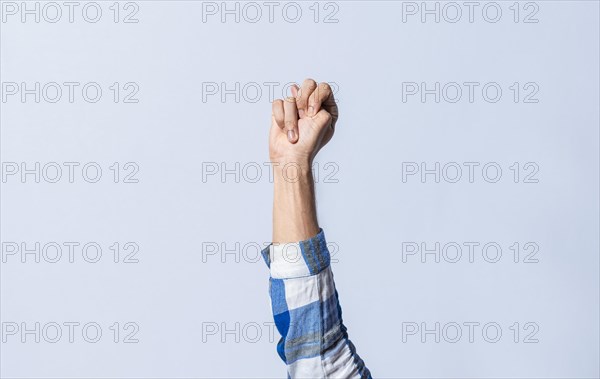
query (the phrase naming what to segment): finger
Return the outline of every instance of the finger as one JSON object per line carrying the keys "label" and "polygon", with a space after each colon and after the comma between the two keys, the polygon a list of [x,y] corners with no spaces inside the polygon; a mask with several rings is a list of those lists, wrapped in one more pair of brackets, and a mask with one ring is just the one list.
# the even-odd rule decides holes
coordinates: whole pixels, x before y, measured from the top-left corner
{"label": "finger", "polygon": [[298,97],[299,89],[300,89],[298,85],[294,84],[293,84],[291,88],[291,92],[293,97],[297,98]]}
{"label": "finger", "polygon": [[297,101],[297,105],[300,117],[303,118],[307,112],[308,102],[309,98],[313,92],[317,87],[317,83],[312,79],[305,79],[296,97]]}
{"label": "finger", "polygon": [[296,104],[296,99],[292,97],[289,97],[285,99],[283,106],[284,106],[284,131],[286,132],[289,142],[293,143],[297,142],[298,138],[298,112]]}
{"label": "finger", "polygon": [[319,84],[315,91],[313,91],[308,101],[308,116],[311,117],[317,114],[321,108],[323,103],[327,101],[330,101],[329,98],[332,97],[332,92],[331,88],[328,83],[323,82]]}
{"label": "finger", "polygon": [[281,99],[277,99],[273,101],[272,106],[272,114],[275,121],[278,127],[282,129],[284,128],[284,107],[283,102]]}
{"label": "finger", "polygon": [[313,118],[313,119],[319,127],[324,128],[325,128],[331,125],[333,121],[333,116],[328,112],[324,109],[321,109]]}
{"label": "finger", "polygon": [[323,109],[327,111],[332,117],[331,124],[334,127],[338,117],[338,110],[332,90],[328,83],[320,83],[315,91],[311,95],[308,101],[308,111],[307,116],[312,117],[317,114]]}

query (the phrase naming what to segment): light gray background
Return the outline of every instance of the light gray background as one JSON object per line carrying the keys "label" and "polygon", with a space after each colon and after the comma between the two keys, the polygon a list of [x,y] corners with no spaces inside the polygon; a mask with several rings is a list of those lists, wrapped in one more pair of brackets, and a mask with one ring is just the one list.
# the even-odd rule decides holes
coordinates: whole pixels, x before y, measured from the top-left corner
{"label": "light gray background", "polygon": [[[329,241],[339,247],[333,267],[350,336],[375,377],[599,377],[599,242],[598,238],[599,8],[597,1],[539,1],[538,23],[513,23],[510,2],[499,2],[504,14],[497,24],[481,19],[481,5],[473,23],[420,22],[417,15],[403,23],[401,2],[338,2],[337,23],[313,22],[308,3],[300,3],[305,13],[298,23],[285,22],[277,12],[274,23],[220,22],[215,16],[203,24],[201,1],[139,1],[138,24],[111,23],[110,2],[100,2],[105,12],[100,22],[21,23],[13,17],[1,24],[1,82],[100,82],[105,92],[101,102],[22,103],[13,97],[1,105],[1,162],[98,162],[105,171],[101,181],[92,185],[77,177],[74,183],[23,183],[13,178],[2,184],[1,240],[5,242],[96,241],[103,246],[103,259],[94,265],[86,262],[24,263],[11,256],[1,269],[1,317],[3,323],[98,322],[104,332],[100,343],[86,343],[78,333],[70,344],[64,335],[58,343],[20,341],[17,334],[0,345],[2,377],[285,377],[285,370],[264,325],[258,338],[243,334],[244,327],[272,322],[267,292],[268,272],[263,263],[223,254],[203,258],[203,243],[262,244],[270,239],[272,192],[265,167],[258,183],[214,176],[202,181],[203,162],[234,163],[266,162],[270,104],[266,94],[257,102],[211,99],[202,103],[202,82],[279,83],[277,97],[282,97],[282,84],[308,77],[336,83],[341,115],[334,140],[318,156],[320,164],[337,164],[336,183],[317,183],[320,221]],[[420,262],[417,257],[402,261],[402,242],[497,242],[503,247],[503,259],[493,265],[476,256],[475,263]],[[502,101],[488,104],[478,95],[474,102],[402,101],[402,82],[468,82],[500,82],[504,91]],[[497,162],[504,170],[499,183],[488,183],[477,175],[474,182],[421,182],[416,176],[402,182],[402,162],[481,162]],[[465,335],[457,344],[412,336],[402,342],[402,323],[497,322],[504,332],[499,343],[485,342],[479,330],[471,344]],[[108,167],[114,162],[136,162],[140,169],[137,184],[111,183]],[[112,263],[108,246],[134,240],[140,247],[138,264]],[[138,104],[111,103],[109,84],[131,82],[139,83]],[[138,344],[113,343],[109,328],[114,322],[139,324]],[[538,103],[513,103],[508,87],[514,82],[539,84]],[[509,245],[537,242],[539,264],[513,263]],[[536,162],[538,183],[514,183],[508,166]],[[536,322],[538,343],[513,342],[511,324]],[[202,323],[241,325],[237,334],[203,335]]]}

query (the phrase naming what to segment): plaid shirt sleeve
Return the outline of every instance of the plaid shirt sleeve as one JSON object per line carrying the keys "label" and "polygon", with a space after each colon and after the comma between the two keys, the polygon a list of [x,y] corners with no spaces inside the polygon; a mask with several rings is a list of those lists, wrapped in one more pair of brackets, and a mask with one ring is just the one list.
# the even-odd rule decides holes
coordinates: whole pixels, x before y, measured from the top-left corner
{"label": "plaid shirt sleeve", "polygon": [[287,364],[288,378],[371,378],[371,374],[357,353],[353,344],[348,338],[347,330],[342,321],[342,314],[330,264],[330,257],[322,228],[317,235],[307,240],[294,243],[270,245],[262,251],[262,255],[270,271],[270,296],[275,324],[282,337],[278,343],[277,350],[281,358]]}

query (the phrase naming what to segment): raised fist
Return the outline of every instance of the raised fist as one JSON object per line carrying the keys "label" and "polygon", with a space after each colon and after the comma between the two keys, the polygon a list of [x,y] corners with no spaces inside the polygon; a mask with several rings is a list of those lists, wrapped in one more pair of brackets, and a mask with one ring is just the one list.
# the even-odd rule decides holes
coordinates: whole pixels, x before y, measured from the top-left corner
{"label": "raised fist", "polygon": [[330,86],[326,83],[317,84],[313,79],[306,79],[300,88],[295,84],[292,88],[293,97],[289,97],[284,100],[278,99],[272,103],[272,121],[270,133],[270,158],[272,162],[289,162],[311,164],[318,151],[332,138],[338,116],[338,109]]}

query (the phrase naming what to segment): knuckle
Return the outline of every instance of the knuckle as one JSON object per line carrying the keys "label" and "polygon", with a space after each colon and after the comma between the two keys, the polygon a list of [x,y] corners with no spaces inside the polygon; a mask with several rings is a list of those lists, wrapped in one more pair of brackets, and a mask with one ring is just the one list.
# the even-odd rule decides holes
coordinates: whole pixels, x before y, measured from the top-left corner
{"label": "knuckle", "polygon": [[316,92],[317,92],[317,95],[321,101],[327,98],[331,93],[331,88],[329,84],[324,82],[325,83],[320,83],[318,88]]}
{"label": "knuckle", "polygon": [[316,81],[311,78],[306,78],[304,82],[306,86],[307,87],[312,90],[314,90],[317,86],[317,85]]}
{"label": "knuckle", "polygon": [[272,102],[272,112],[277,115],[279,113],[283,110],[283,101],[279,99]]}
{"label": "knuckle", "polygon": [[285,127],[289,129],[294,128],[296,124],[296,122],[292,120],[285,120],[284,123]]}
{"label": "knuckle", "polygon": [[319,90],[324,92],[331,92],[331,87],[327,82],[323,82],[319,84]]}
{"label": "knuckle", "polygon": [[288,96],[290,97],[286,97],[285,100],[285,101],[289,103],[293,103],[297,101],[296,100],[294,97]]}

